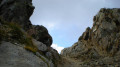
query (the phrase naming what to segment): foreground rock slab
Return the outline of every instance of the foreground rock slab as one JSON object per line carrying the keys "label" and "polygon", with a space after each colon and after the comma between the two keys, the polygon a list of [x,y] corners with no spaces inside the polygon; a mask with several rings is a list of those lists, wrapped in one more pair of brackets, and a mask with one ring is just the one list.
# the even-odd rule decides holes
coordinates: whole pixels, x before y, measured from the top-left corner
{"label": "foreground rock slab", "polygon": [[15,45],[9,42],[2,42],[2,44],[0,44],[0,67],[27,67],[25,66],[30,67],[48,67],[46,63],[41,59],[35,55],[31,52],[27,51],[22,47]]}

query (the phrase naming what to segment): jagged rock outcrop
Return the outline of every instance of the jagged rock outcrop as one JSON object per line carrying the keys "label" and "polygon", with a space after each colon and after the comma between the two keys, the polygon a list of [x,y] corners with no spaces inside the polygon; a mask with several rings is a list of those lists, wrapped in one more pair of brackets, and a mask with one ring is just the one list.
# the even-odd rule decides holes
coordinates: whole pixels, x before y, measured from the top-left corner
{"label": "jagged rock outcrop", "polygon": [[0,17],[1,19],[6,21],[9,22],[13,22],[18,23],[26,30],[30,28],[32,24],[31,23],[29,19],[33,12],[34,8],[34,6],[32,6],[32,0],[1,0],[0,5]]}
{"label": "jagged rock outcrop", "polygon": [[52,38],[48,32],[48,30],[43,26],[36,25],[32,25],[29,19],[33,12],[34,8],[34,6],[32,6],[32,0],[0,0],[0,67],[56,67],[60,58],[60,57],[57,51],[51,47],[52,42]]}
{"label": "jagged rock outcrop", "polygon": [[34,8],[34,6],[32,6],[32,0],[0,0],[0,67],[47,67],[97,67],[95,66],[104,67],[119,67],[120,65],[120,18],[120,10],[119,8],[109,9],[102,8],[99,12],[93,19],[94,23],[92,28],[88,27],[86,30],[74,45],[71,47],[66,48],[62,50],[61,55],[59,55],[57,51],[51,47],[50,47],[52,43],[52,38],[48,32],[48,30],[43,26],[36,25],[32,25],[29,19],[33,12]]}
{"label": "jagged rock outcrop", "polygon": [[45,44],[47,44],[45,45],[50,47],[51,46],[53,41],[52,38],[48,32],[48,31],[44,26],[40,25],[33,25],[31,29],[28,30],[28,34],[34,38],[35,39]]}
{"label": "jagged rock outcrop", "polygon": [[[34,6],[32,6],[32,0],[1,0],[0,5],[0,11],[1,9],[0,14],[0,19],[10,23],[13,22],[11,23],[16,23],[20,25],[24,30],[29,31],[33,28],[33,31],[34,31],[34,36],[33,37],[39,41],[47,45],[47,46],[51,46],[52,42],[52,38],[49,34],[47,30],[44,26],[34,25],[32,25],[30,20],[29,19],[33,12],[34,8]],[[33,35],[32,33],[33,33],[33,32],[30,32],[28,32],[28,33]]]}
{"label": "jagged rock outcrop", "polygon": [[120,56],[119,58],[120,52],[120,9],[118,8],[108,9],[102,8],[96,16],[94,16],[93,22],[94,20],[93,27],[91,28],[88,27],[86,30],[79,39],[78,42],[77,42],[71,47],[63,49],[61,53],[62,56],[67,57],[72,59],[80,61],[79,62],[75,64],[79,65],[75,67],[89,66],[93,67],[96,66],[105,67],[109,67],[120,66]]}

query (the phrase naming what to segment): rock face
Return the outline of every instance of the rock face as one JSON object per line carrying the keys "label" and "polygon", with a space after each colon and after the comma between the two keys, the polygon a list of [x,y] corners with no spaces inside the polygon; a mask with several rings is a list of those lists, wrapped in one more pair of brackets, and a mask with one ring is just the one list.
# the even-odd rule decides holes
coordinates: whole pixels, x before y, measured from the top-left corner
{"label": "rock face", "polygon": [[[0,45],[0,67],[27,67],[25,66],[32,67],[48,67],[47,62],[45,64],[45,61],[40,58],[40,57],[35,55],[31,52],[27,51],[22,47],[18,46],[20,44],[16,45],[9,42],[2,42]],[[53,67],[55,66],[51,66],[49,67]],[[50,66],[49,62],[48,63]]]}
{"label": "rock face", "polygon": [[52,38],[48,32],[48,30],[43,26],[36,25],[32,25],[29,19],[33,12],[34,8],[34,6],[32,6],[32,0],[0,0],[0,67],[56,67],[60,58],[60,57],[57,51],[51,47],[52,42]]}
{"label": "rock face", "polygon": [[22,27],[23,25],[23,28],[27,30],[28,29],[31,27],[31,23],[29,19],[33,12],[34,8],[32,5],[32,0],[1,0],[0,5],[0,17],[4,20],[8,22],[15,22],[16,24],[16,22],[20,24]]}
{"label": "rock face", "polygon": [[35,45],[40,51],[45,51],[43,52],[47,51],[47,46],[44,44],[34,39],[32,40]]}
{"label": "rock face", "polygon": [[90,28],[88,27],[86,30],[74,45],[71,47],[66,48],[62,50],[61,55],[59,55],[57,51],[51,47],[52,42],[52,38],[48,32],[48,31],[44,26],[36,25],[32,25],[29,19],[33,12],[34,8],[32,5],[32,0],[0,0],[0,67],[119,67],[120,65],[120,9],[115,8],[113,9],[104,9],[106,8],[101,9],[97,15],[93,17],[95,18],[93,19],[94,23],[92,28]]}
{"label": "rock face", "polygon": [[[85,63],[78,62],[79,66],[77,67],[82,66],[108,66],[106,67],[113,66],[120,66],[120,56],[119,58],[120,52],[120,9],[115,8],[113,9],[108,9],[102,8],[96,16],[94,16],[94,20],[93,18],[94,23],[92,28],[90,30],[89,26],[79,39],[78,42],[77,42],[71,47],[63,49],[61,53],[62,56],[71,58],[75,60],[80,60]],[[118,60],[115,60],[116,59]]]}
{"label": "rock face", "polygon": [[52,38],[49,34],[46,28],[43,26],[35,25],[37,26],[33,25],[35,26],[32,25],[30,20],[29,19],[33,12],[34,8],[34,6],[32,6],[32,0],[1,0],[0,3],[0,11],[1,9],[0,14],[0,19],[10,23],[13,22],[11,23],[16,23],[20,25],[24,30],[29,31],[32,27],[34,29],[35,33],[33,37],[39,41],[47,45],[47,46],[51,46],[52,42]]}
{"label": "rock face", "polygon": [[48,32],[48,31],[45,27],[41,25],[42,26],[38,25],[33,25],[31,29],[28,30],[28,34],[34,38],[35,39],[45,44],[47,44],[45,45],[50,47],[51,46],[53,41],[52,38]]}

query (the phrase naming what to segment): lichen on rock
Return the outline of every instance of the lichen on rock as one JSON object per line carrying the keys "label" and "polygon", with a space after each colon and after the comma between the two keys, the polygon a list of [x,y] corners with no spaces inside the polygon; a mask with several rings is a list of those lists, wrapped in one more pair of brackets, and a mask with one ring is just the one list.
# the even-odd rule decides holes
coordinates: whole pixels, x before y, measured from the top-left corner
{"label": "lichen on rock", "polygon": [[[90,30],[89,26],[86,30],[78,40],[78,42],[76,43],[71,47],[63,49],[61,53],[62,56],[74,59],[75,61],[77,57],[77,60],[81,60],[81,61],[77,63],[81,65],[77,65],[79,66],[93,66],[91,67],[96,66],[113,66],[115,65],[120,66],[119,64],[120,61],[117,61],[114,59],[118,59],[120,60],[120,57],[118,57],[120,54],[120,41],[119,43],[120,39],[120,10],[119,8],[115,8],[111,9],[102,8],[98,13],[95,17],[94,15],[93,22],[94,20],[93,26]],[[84,63],[81,62],[86,62]],[[110,61],[112,62],[109,62]]]}

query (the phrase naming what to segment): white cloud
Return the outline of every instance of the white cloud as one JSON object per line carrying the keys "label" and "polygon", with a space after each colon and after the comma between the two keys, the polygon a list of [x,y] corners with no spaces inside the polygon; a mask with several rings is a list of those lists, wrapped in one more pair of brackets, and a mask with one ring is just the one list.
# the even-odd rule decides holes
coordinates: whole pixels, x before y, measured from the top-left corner
{"label": "white cloud", "polygon": [[52,47],[58,51],[60,53],[63,48],[64,50],[64,47],[59,46],[56,44],[52,44],[52,46],[50,47]]}
{"label": "white cloud", "polygon": [[53,29],[55,27],[55,23],[43,23],[43,25],[47,27],[49,29]]}
{"label": "white cloud", "polygon": [[38,25],[43,25],[44,26],[50,31],[51,31],[58,28],[58,23],[45,21],[43,21]]}

